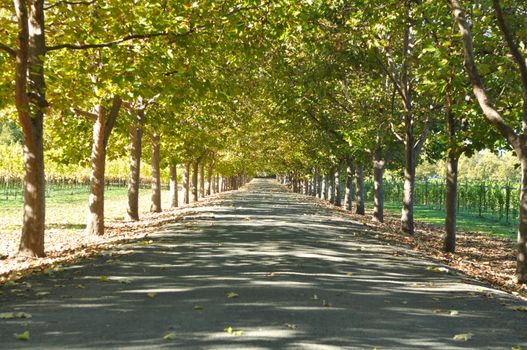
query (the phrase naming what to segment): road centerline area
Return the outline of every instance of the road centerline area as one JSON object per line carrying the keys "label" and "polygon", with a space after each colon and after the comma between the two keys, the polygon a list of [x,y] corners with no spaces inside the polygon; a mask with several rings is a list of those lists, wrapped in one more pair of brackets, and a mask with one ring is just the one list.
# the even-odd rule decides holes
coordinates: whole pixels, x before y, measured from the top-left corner
{"label": "road centerline area", "polygon": [[[23,312],[31,314],[31,318],[0,318],[0,348],[91,349],[97,348],[258,349],[360,349],[385,348],[416,349],[425,348],[448,349],[467,348],[510,349],[514,346],[527,346],[527,313],[514,310],[525,303],[507,294],[467,280],[464,275],[442,271],[432,262],[407,249],[396,247],[365,233],[365,227],[315,203],[311,198],[288,192],[273,180],[257,179],[248,184],[245,190],[227,193],[194,210],[179,221],[162,228],[146,240],[123,245],[96,258],[44,275],[38,275],[19,281],[18,285],[1,288],[0,313]],[[28,330],[31,340],[20,341],[12,334]]]}

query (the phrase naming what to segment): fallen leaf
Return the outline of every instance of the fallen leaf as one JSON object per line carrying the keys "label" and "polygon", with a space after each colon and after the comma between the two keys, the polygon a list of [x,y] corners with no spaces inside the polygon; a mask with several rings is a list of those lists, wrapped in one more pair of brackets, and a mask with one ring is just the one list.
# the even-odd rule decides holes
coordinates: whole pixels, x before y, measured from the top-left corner
{"label": "fallen leaf", "polygon": [[131,280],[129,279],[121,279],[120,278],[119,283],[124,284],[130,284],[131,282]]}
{"label": "fallen leaf", "polygon": [[527,312],[527,306],[516,306],[518,307],[514,307],[513,310],[523,312]]}
{"label": "fallen leaf", "polygon": [[109,277],[107,276],[103,276],[105,275],[99,277],[100,280],[105,282],[108,281],[109,281]]}
{"label": "fallen leaf", "polygon": [[232,335],[233,336],[241,336],[243,333],[243,331],[239,330],[235,330],[231,327],[229,326],[224,329],[224,331]]}
{"label": "fallen leaf", "polygon": [[27,330],[22,333],[15,333],[14,335],[16,339],[23,341],[28,341],[30,338],[29,330],[28,332]]}
{"label": "fallen leaf", "polygon": [[450,310],[449,314],[452,316],[454,316],[459,315],[459,311],[455,310]]}
{"label": "fallen leaf", "polygon": [[314,294],[311,298],[311,300],[318,300],[319,298],[317,294]]}
{"label": "fallen leaf", "polygon": [[38,292],[34,294],[38,297],[42,297],[45,296],[50,295],[50,292],[44,291],[40,292]]}
{"label": "fallen leaf", "polygon": [[0,319],[6,319],[25,318],[31,318],[32,316],[31,314],[24,312],[8,312],[6,313],[0,313]]}
{"label": "fallen leaf", "polygon": [[227,298],[237,298],[239,295],[237,293],[230,291],[232,292],[227,293]]}
{"label": "fallen leaf", "polygon": [[148,292],[147,295],[149,298],[155,298],[157,294],[156,292]]}
{"label": "fallen leaf", "polygon": [[297,325],[293,324],[286,323],[285,326],[288,328],[292,329],[296,329],[297,327]]}
{"label": "fallen leaf", "polygon": [[193,309],[199,311],[203,310],[205,308],[201,305],[194,305]]}
{"label": "fallen leaf", "polygon": [[166,334],[163,337],[164,340],[171,340],[175,339],[176,335],[176,333],[174,332],[170,332]]}
{"label": "fallen leaf", "polygon": [[473,336],[473,333],[469,332],[468,333],[464,333],[455,335],[453,338],[453,340],[460,341],[466,341],[470,340]]}
{"label": "fallen leaf", "polygon": [[449,269],[441,266],[429,266],[425,269],[432,271],[442,273],[449,273],[450,271]]}
{"label": "fallen leaf", "polygon": [[353,276],[353,272],[347,272],[347,276]]}

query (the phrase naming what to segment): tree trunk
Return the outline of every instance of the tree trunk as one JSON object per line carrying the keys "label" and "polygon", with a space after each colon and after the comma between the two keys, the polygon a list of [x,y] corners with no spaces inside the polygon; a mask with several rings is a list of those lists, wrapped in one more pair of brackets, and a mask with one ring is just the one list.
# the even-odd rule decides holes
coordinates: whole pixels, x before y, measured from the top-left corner
{"label": "tree trunk", "polygon": [[527,157],[523,154],[521,161],[521,168],[522,174],[521,179],[520,202],[519,218],[518,241],[518,248],[517,263],[516,276],[519,283],[527,283]]}
{"label": "tree trunk", "polygon": [[363,215],[365,214],[364,191],[363,168],[362,164],[358,163],[355,169],[356,187],[355,193],[356,193],[355,197],[356,201],[356,214]]}
{"label": "tree trunk", "polygon": [[183,173],[183,178],[184,198],[184,204],[189,204],[190,200],[190,162],[186,162],[184,166]]}
{"label": "tree trunk", "polygon": [[331,204],[335,204],[335,193],[336,195],[335,186],[335,168],[331,168],[330,170],[329,177],[329,183],[330,181],[329,188],[329,196],[330,200],[329,200]]}
{"label": "tree trunk", "polygon": [[456,118],[452,109],[451,85],[449,80],[446,87],[446,110],[447,128],[448,146],[446,163],[446,184],[445,207],[445,235],[443,249],[446,252],[454,253],[456,246],[456,230],[457,208],[457,196],[458,174],[458,164],[459,158],[456,150],[456,142],[455,138],[456,130]]}
{"label": "tree trunk", "polygon": [[150,212],[162,212],[161,203],[161,190],[160,167],[160,147],[159,143],[160,139],[160,134],[154,133],[151,138],[152,146],[151,168],[152,176],[152,181],[151,188],[152,192],[151,197],[151,203]]}
{"label": "tree trunk", "polygon": [[318,178],[317,183],[318,181],[317,190],[317,197],[321,199],[322,199],[322,194],[323,182],[323,178],[321,174],[320,175],[320,170],[317,169],[318,173]]}
{"label": "tree trunk", "polygon": [[335,205],[339,207],[341,207],[342,203],[342,197],[341,178],[341,173],[342,165],[340,162],[335,173],[335,184],[336,192]]}
{"label": "tree trunk", "polygon": [[144,119],[144,109],[139,109],[137,117],[137,125],[131,126],[130,131],[131,148],[130,163],[130,171],[128,185],[128,209],[127,207],[128,220],[136,221],[139,220],[139,196],[140,174],[140,170],[142,147],[142,123]]}
{"label": "tree trunk", "polygon": [[404,172],[404,181],[403,204],[401,219],[402,231],[410,235],[414,235],[414,216],[413,218],[414,210],[414,197],[415,175],[414,157],[412,147],[406,149],[406,162]]}
{"label": "tree trunk", "polygon": [[354,188],[355,188],[354,183],[354,167],[352,158],[350,157],[347,161],[347,179],[346,183],[347,187],[346,194],[347,199],[346,200],[346,206],[347,210],[352,211],[353,207],[353,202],[355,193]]}
{"label": "tree trunk", "polygon": [[208,176],[207,185],[207,196],[209,196],[212,194],[213,188],[213,183],[212,185],[213,177],[212,173],[213,171],[213,166],[214,162],[211,160],[209,164],[207,176]]}
{"label": "tree trunk", "polygon": [[204,198],[205,196],[205,177],[204,162],[201,162],[201,163],[199,167],[200,171],[199,178],[200,176],[199,182],[200,180],[199,187],[199,194],[201,198]]}
{"label": "tree trunk", "polygon": [[329,198],[328,174],[326,174],[324,175],[323,184],[323,198],[324,200],[328,200]]}
{"label": "tree trunk", "polygon": [[87,219],[86,232],[91,235],[104,235],[104,220],[105,222],[104,207],[105,173],[106,153],[108,141],[120,108],[122,102],[119,97],[114,97],[110,114],[106,118],[106,109],[102,106],[96,106],[95,110],[96,114],[93,115],[96,119],[93,126],[93,140],[91,156],[90,192],[89,201],[89,211]]}
{"label": "tree trunk", "polygon": [[174,208],[178,207],[178,188],[177,169],[177,165],[173,163],[174,164],[170,164],[169,168],[170,176],[170,189],[171,207]]}
{"label": "tree trunk", "polygon": [[456,245],[456,228],[457,206],[458,163],[459,158],[450,150],[447,159],[447,174],[446,185],[445,212],[445,234],[443,251],[454,253]]}
{"label": "tree trunk", "polygon": [[[458,0],[449,0],[453,16],[459,26],[459,30],[463,40],[465,65],[465,69],[469,75],[473,91],[479,104],[489,123],[493,125],[515,150],[521,165],[522,177],[521,182],[518,239],[518,249],[516,275],[518,283],[527,283],[527,149],[525,139],[525,126],[523,133],[519,136],[513,129],[503,118],[498,110],[494,106],[489,98],[479,71],[475,61],[471,25],[467,22]],[[525,60],[522,55],[517,44],[513,42],[511,35],[506,26],[498,1],[494,2],[495,11],[498,17],[498,24],[505,37],[507,44],[512,55],[519,67],[522,79],[523,91],[523,114],[522,119],[523,125],[527,125],[527,68]]]}
{"label": "tree trunk", "polygon": [[44,60],[45,53],[44,0],[35,0],[29,7],[24,0],[14,0],[18,24],[18,39],[19,47],[16,54],[15,101],[19,119],[22,126],[24,139],[24,207],[22,234],[19,246],[18,256],[41,257],[45,256],[44,249],[45,214],[45,184],[43,138],[43,126],[44,112],[47,106],[45,95]]}
{"label": "tree trunk", "polygon": [[374,152],[373,166],[374,184],[374,198],[373,221],[384,222],[384,193],[383,180],[385,165],[385,160],[383,159],[381,150],[378,147]]}
{"label": "tree trunk", "polygon": [[197,160],[193,163],[192,174],[192,197],[194,202],[198,201],[199,200],[198,195],[198,180],[199,164],[199,160]]}

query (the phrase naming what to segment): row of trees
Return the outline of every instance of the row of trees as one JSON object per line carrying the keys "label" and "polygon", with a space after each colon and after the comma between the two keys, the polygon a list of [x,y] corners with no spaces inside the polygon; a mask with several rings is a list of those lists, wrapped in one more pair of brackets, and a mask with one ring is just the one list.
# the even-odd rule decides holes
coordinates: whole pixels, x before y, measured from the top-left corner
{"label": "row of trees", "polygon": [[206,157],[215,174],[231,177],[263,171],[286,174],[294,181],[311,181],[313,191],[320,191],[323,176],[338,190],[336,172],[355,179],[354,191],[357,211],[364,212],[362,178],[371,173],[375,182],[375,219],[383,221],[383,178],[386,167],[402,172],[404,187],[401,230],[414,235],[413,202],[417,161],[445,159],[447,184],[444,250],[455,251],[458,162],[461,155],[470,155],[481,149],[513,149],[522,170],[517,275],[519,282],[527,282],[527,68],[525,59],[527,35],[526,6],[518,0],[487,0],[461,3],[457,0],[365,0],[353,2],[310,0],[207,0],[196,2],[154,0],[140,6],[134,1],[74,1],[15,0],[13,4],[0,4],[0,78],[0,110],[9,116],[15,111],[24,136],[25,181],[25,212],[20,254],[43,256],[44,206],[44,148],[47,156],[66,163],[90,160],[92,166],[89,229],[98,234],[103,231],[103,186],[105,158],[130,154],[130,186],[129,218],[137,219],[134,197],[138,190],[140,158],[145,147],[154,169],[182,164],[201,164]]}

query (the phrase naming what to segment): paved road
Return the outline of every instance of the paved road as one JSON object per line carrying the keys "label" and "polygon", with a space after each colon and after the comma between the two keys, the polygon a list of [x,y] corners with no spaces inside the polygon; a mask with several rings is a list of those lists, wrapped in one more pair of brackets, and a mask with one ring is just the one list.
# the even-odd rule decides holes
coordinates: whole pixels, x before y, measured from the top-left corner
{"label": "paved road", "polygon": [[[462,276],[428,270],[434,264],[410,251],[390,246],[364,233],[364,227],[314,203],[312,199],[286,192],[272,180],[254,180],[245,191],[228,193],[207,206],[196,209],[182,220],[165,227],[148,242],[129,244],[100,257],[67,267],[51,276],[34,276],[25,280],[32,285],[28,292],[22,284],[11,289],[3,287],[0,299],[0,312],[24,311],[32,314],[32,319],[0,319],[0,348],[86,349],[105,348],[139,349],[152,348],[197,349],[383,349],[391,348],[408,349],[428,348],[445,349],[471,348],[506,349],[519,345],[527,349],[527,313],[512,310],[524,302],[475,283],[467,283]],[[31,339],[25,342],[15,339],[13,334],[29,330]],[[453,341],[454,335],[472,333],[471,340]]]}

